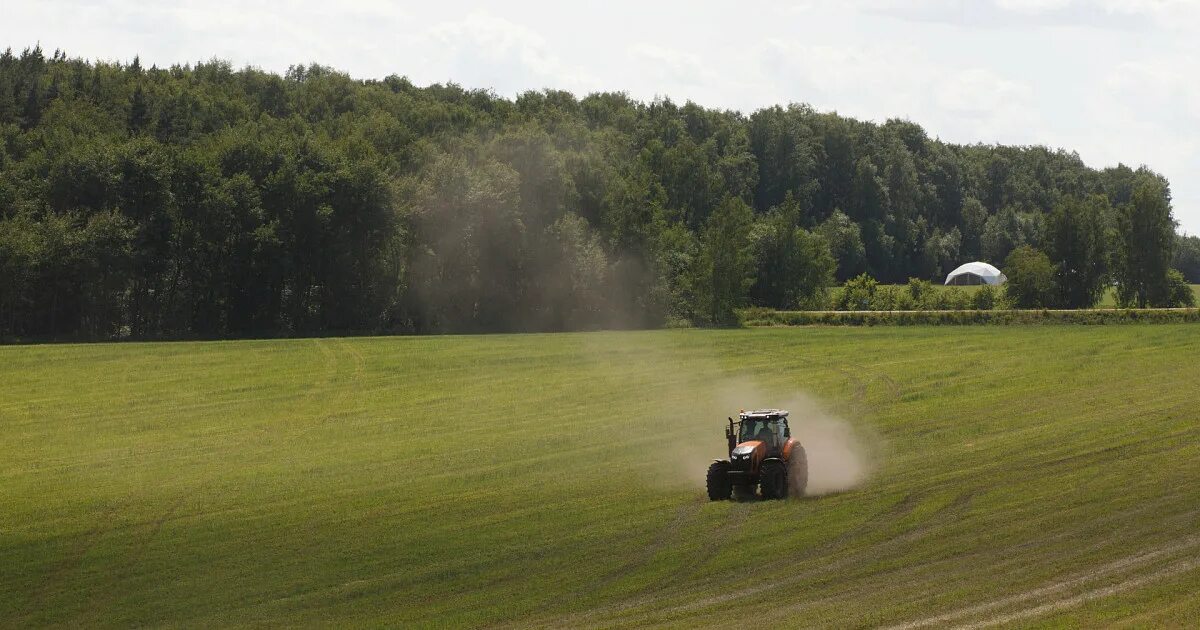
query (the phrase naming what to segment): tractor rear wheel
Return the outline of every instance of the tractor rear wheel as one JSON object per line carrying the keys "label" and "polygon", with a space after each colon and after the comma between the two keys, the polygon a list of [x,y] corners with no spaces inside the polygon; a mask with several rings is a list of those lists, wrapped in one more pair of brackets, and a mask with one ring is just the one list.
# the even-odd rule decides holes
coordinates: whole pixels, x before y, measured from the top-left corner
{"label": "tractor rear wheel", "polygon": [[711,464],[707,472],[706,483],[708,496],[711,501],[726,500],[730,498],[732,490],[732,485],[728,475],[729,467],[729,462],[717,461]]}
{"label": "tractor rear wheel", "polygon": [[763,499],[784,499],[787,495],[787,479],[786,470],[782,462],[775,460],[763,462],[760,472],[760,482]]}
{"label": "tractor rear wheel", "polygon": [[788,489],[791,496],[798,497],[804,496],[806,490],[808,478],[808,465],[806,451],[802,446],[796,445],[791,452],[789,459],[788,470]]}

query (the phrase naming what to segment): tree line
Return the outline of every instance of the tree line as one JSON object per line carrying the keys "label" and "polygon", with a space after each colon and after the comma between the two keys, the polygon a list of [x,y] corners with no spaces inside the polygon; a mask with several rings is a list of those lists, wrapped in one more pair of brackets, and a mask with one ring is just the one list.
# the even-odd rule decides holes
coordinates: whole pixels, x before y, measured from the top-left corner
{"label": "tree line", "polygon": [[[886,283],[938,278],[967,260],[1003,261],[1021,247],[1037,248],[1056,261],[1085,260],[1083,267],[1057,265],[1064,300],[1082,304],[1119,269],[1136,269],[1147,279],[1175,265],[1188,274],[1199,271],[1196,238],[1175,236],[1168,181],[1146,168],[1090,169],[1073,153],[1036,146],[955,145],[931,138],[913,121],[864,122],[796,104],[743,113],[660,99],[644,103],[614,92],[577,96],[556,90],[530,91],[511,99],[449,83],[418,87],[401,76],[361,81],[320,65],[294,66],[282,76],[217,60],[165,68],[78,59],[36,48],[0,54],[0,338],[115,338],[270,336],[352,332],[522,331],[730,323],[742,305],[795,308],[825,304],[826,287],[866,273]],[[1158,289],[1118,277],[1136,303],[1158,303]]]}

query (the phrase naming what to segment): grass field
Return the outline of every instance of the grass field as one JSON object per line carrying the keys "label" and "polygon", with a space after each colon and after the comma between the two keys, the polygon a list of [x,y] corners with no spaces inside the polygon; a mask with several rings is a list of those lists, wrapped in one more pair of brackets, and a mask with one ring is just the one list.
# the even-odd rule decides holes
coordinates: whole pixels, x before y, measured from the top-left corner
{"label": "grass field", "polygon": [[[466,626],[812,625],[824,627],[998,625],[1193,625],[1200,614],[1200,336],[1193,325],[1098,327],[813,328],[538,335],[0,347],[0,625],[117,626],[331,625]],[[711,452],[721,452],[723,418],[738,406],[797,404],[792,426],[803,441],[816,405],[854,428],[858,453],[874,466],[864,485],[845,492],[785,502],[708,503],[697,477]]]}

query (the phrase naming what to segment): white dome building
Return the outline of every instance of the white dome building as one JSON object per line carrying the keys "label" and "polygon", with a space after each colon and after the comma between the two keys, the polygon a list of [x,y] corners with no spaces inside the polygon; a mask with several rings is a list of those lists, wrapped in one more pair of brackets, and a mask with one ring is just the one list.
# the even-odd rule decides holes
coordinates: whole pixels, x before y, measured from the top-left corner
{"label": "white dome building", "polygon": [[987,263],[981,262],[969,262],[958,267],[946,277],[944,285],[999,285],[1004,283],[1008,278],[997,268]]}

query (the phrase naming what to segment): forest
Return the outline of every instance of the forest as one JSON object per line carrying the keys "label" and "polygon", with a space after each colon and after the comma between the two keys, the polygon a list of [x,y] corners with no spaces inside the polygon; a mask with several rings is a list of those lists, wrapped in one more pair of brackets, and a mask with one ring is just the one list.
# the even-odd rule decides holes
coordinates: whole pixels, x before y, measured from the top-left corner
{"label": "forest", "polygon": [[1089,307],[1115,282],[1122,305],[1169,306],[1172,282],[1200,282],[1200,238],[1176,234],[1168,181],[1147,167],[1088,168],[1076,153],[1039,146],[957,145],[932,138],[915,122],[893,119],[877,125],[794,103],[743,113],[669,101],[639,102],[618,91],[577,96],[550,89],[506,97],[453,84],[415,85],[400,75],[364,81],[321,65],[292,66],[283,76],[218,60],[161,68],[130,62],[89,61],[35,48],[0,55],[0,339],[208,338],[326,334],[524,331],[729,324],[743,307],[827,308],[829,287],[864,275],[886,285],[933,280],[968,260],[1044,265],[1057,281],[1044,306]]}

